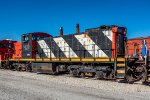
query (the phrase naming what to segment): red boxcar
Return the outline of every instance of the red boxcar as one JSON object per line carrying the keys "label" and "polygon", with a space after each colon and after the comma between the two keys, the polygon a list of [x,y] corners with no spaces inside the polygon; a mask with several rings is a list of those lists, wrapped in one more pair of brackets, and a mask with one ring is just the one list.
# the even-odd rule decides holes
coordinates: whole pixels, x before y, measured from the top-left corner
{"label": "red boxcar", "polygon": [[[150,52],[150,42],[150,37],[139,37],[141,38],[137,38],[129,39],[127,42],[127,46],[128,56],[132,56],[137,52],[140,56],[141,52],[143,43],[141,42],[144,40],[146,40],[147,44],[148,52],[149,52]],[[149,54],[150,57],[150,53]]]}

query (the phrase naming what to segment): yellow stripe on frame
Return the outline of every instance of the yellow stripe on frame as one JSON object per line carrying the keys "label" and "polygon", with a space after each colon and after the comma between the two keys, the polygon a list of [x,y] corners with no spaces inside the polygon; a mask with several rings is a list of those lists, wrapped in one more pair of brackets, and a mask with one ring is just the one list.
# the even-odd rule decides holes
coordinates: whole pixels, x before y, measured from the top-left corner
{"label": "yellow stripe on frame", "polygon": [[70,61],[70,59],[68,58],[61,58],[60,61]]}
{"label": "yellow stripe on frame", "polygon": [[111,60],[108,58],[96,58],[95,61],[103,62],[104,61],[109,62]]}
{"label": "yellow stripe on frame", "polygon": [[[30,59],[10,59],[10,61],[70,61],[81,62],[79,61],[88,62],[93,62],[95,60],[97,62],[114,62],[114,58],[50,58],[52,59],[48,58],[42,58],[32,59],[28,58]],[[124,61],[124,58],[122,59],[122,58],[118,60],[120,61]],[[122,64],[121,66],[123,66]]]}
{"label": "yellow stripe on frame", "polygon": [[118,75],[119,74],[121,74],[125,73],[125,70],[117,70]]}
{"label": "yellow stripe on frame", "polygon": [[125,67],[125,64],[120,64],[122,63],[118,64],[117,63],[117,67]]}
{"label": "yellow stripe on frame", "polygon": [[80,61],[80,58],[71,58],[71,61]]}
{"label": "yellow stripe on frame", "polygon": [[92,61],[94,61],[94,58],[82,58],[81,60],[85,62]]}
{"label": "yellow stripe on frame", "polygon": [[117,58],[117,61],[125,61],[125,58]]}

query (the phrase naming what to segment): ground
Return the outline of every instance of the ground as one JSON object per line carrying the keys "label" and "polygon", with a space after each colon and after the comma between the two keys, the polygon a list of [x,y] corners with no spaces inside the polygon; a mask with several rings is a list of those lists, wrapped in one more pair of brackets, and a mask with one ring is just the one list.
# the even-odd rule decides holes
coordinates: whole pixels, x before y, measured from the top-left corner
{"label": "ground", "polygon": [[40,74],[25,72],[21,72],[6,70],[0,69],[0,100],[150,100],[150,87],[148,86],[141,85],[141,83],[132,84],[120,83],[112,81],[98,80],[90,79],[86,79],[70,77],[70,76],[66,74],[57,76]]}

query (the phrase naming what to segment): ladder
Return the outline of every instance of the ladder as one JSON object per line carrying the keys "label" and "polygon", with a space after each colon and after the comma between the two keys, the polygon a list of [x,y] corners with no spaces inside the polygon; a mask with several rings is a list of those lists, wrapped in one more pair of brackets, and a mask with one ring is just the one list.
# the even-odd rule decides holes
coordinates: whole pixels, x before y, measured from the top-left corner
{"label": "ladder", "polygon": [[116,70],[116,79],[124,79],[125,78],[126,70],[126,59],[124,58],[116,58],[116,62],[115,60],[116,66],[115,64]]}

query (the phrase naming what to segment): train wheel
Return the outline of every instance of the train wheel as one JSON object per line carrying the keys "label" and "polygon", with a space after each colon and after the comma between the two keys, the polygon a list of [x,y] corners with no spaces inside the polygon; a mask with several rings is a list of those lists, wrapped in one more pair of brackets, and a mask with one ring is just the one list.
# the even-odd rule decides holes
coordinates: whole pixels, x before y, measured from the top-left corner
{"label": "train wheel", "polygon": [[147,79],[147,70],[145,65],[141,65],[137,67],[136,70],[138,73],[138,80],[141,80],[143,84],[144,83],[145,83]]}
{"label": "train wheel", "polygon": [[56,69],[55,74],[59,74],[59,66],[56,66]]}
{"label": "train wheel", "polygon": [[125,77],[127,82],[131,84],[133,84],[135,80],[134,76],[133,78],[134,73],[132,69],[127,69],[126,76],[127,77]]}
{"label": "train wheel", "polygon": [[74,72],[73,70],[70,70],[69,73],[71,77],[75,77]]}
{"label": "train wheel", "polygon": [[133,82],[138,81],[142,80],[140,81],[145,82],[146,81],[147,71],[145,66],[144,65],[140,65],[133,68],[134,69],[131,68],[127,69],[126,78],[127,82],[130,83],[135,83]]}
{"label": "train wheel", "polygon": [[142,84],[146,85],[150,83],[147,82],[147,70],[145,65],[141,65],[143,68],[142,75],[141,73],[142,80],[141,78]]}
{"label": "train wheel", "polygon": [[70,75],[73,77],[80,77],[79,70],[80,69],[72,69],[74,70],[70,70]]}
{"label": "train wheel", "polygon": [[83,72],[79,74],[81,75],[80,76],[81,78],[85,78],[85,73]]}
{"label": "train wheel", "polygon": [[95,79],[100,79],[100,78],[96,73],[95,75]]}

